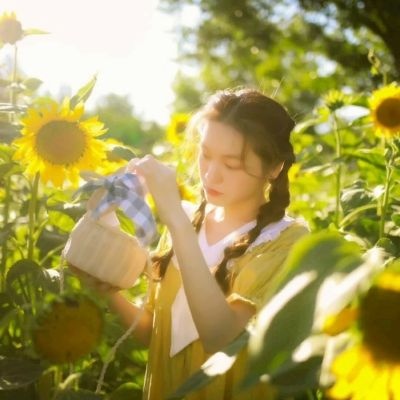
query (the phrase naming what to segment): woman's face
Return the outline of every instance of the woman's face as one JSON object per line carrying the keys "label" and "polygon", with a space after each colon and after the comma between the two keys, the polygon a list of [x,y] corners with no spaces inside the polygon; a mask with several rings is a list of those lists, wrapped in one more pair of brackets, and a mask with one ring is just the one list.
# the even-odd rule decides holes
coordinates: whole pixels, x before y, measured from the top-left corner
{"label": "woman's face", "polygon": [[239,132],[229,125],[216,121],[210,121],[206,120],[200,131],[201,137],[199,160],[199,167],[201,179],[207,202],[220,206],[227,207],[250,204],[260,204],[265,201],[264,194],[264,186],[266,178],[261,159],[259,158],[249,146],[244,147],[245,143],[243,136]]}

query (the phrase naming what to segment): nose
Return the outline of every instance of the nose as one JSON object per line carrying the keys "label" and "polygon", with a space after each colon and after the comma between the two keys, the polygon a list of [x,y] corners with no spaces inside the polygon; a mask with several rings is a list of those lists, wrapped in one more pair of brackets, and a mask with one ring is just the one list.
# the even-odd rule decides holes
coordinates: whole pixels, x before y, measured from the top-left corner
{"label": "nose", "polygon": [[208,184],[213,184],[218,183],[222,181],[222,174],[220,166],[215,162],[210,162],[208,165],[204,175],[206,180]]}

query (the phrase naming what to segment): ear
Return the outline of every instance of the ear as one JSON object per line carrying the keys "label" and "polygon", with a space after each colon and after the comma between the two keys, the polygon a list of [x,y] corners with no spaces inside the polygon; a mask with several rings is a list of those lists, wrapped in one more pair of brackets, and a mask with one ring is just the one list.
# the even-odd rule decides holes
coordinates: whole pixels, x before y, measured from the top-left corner
{"label": "ear", "polygon": [[283,161],[269,171],[268,178],[270,180],[274,180],[278,177],[282,170],[284,165],[284,161]]}

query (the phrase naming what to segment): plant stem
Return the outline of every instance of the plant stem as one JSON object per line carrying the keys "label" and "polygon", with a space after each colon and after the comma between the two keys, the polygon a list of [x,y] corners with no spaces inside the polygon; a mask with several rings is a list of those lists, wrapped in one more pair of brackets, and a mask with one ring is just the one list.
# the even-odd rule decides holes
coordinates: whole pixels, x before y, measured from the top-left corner
{"label": "plant stem", "polygon": [[39,173],[36,173],[32,187],[31,192],[31,197],[29,205],[29,215],[28,250],[28,259],[33,260],[33,256],[35,241],[34,235],[36,222],[36,210],[37,200],[39,181],[39,177],[40,177]]}
{"label": "plant stem", "polygon": [[[11,201],[11,178],[7,177],[5,185],[5,191],[4,208],[3,226],[7,231],[7,227],[9,220],[9,212]],[[5,237],[3,242],[1,252],[2,256],[1,261],[1,273],[0,290],[3,291],[5,290],[5,279],[8,253],[7,240]]]}
{"label": "plant stem", "polygon": [[332,114],[333,118],[333,130],[335,135],[336,143],[336,158],[337,162],[336,179],[336,190],[335,219],[335,223],[336,227],[339,227],[341,216],[341,206],[340,202],[341,192],[341,179],[342,167],[340,158],[342,154],[341,149],[341,138],[335,111],[334,110]]}
{"label": "plant stem", "polygon": [[[11,177],[7,177],[5,185],[4,215],[3,222],[3,227],[7,227],[9,219],[10,200],[11,192]],[[7,241],[4,237],[4,242],[2,246],[1,253],[2,256],[1,261],[0,284],[0,290],[3,291],[5,290],[5,279],[7,262],[8,250],[7,245]],[[10,88],[10,102],[14,107],[16,104],[16,95],[15,86],[17,78],[17,46],[18,45],[14,44],[14,54],[13,65],[12,82]],[[9,114],[9,121],[14,123],[15,115],[15,111]]]}
{"label": "plant stem", "polygon": [[[17,102],[17,86],[16,88],[17,80],[17,56],[18,52],[17,49],[18,49],[16,44],[14,44],[14,56],[13,63],[12,82],[10,88],[10,103],[14,106],[16,106]],[[16,112],[12,113],[13,117],[15,117],[15,113]]]}
{"label": "plant stem", "polygon": [[383,238],[385,234],[385,228],[386,216],[389,203],[389,198],[391,185],[392,181],[393,171],[393,165],[396,155],[396,149],[392,147],[390,150],[391,151],[390,158],[386,162],[386,171],[385,184],[381,212],[379,230],[379,239]]}

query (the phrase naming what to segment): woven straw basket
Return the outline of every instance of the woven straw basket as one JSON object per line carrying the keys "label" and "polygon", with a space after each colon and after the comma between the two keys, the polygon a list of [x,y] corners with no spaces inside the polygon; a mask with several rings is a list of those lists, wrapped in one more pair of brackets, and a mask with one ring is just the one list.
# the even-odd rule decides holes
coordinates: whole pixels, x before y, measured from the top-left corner
{"label": "woven straw basket", "polygon": [[[119,226],[112,226],[106,223],[104,218],[94,219],[91,215],[90,209],[78,222],[72,231],[65,247],[63,251],[63,255],[67,263],[97,278],[114,286],[122,288],[131,288],[139,276],[143,271],[147,261],[148,253],[139,243],[136,238],[120,230]],[[93,193],[98,198],[100,193]],[[91,199],[93,201],[93,195]]]}

